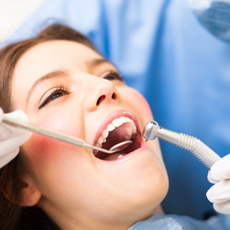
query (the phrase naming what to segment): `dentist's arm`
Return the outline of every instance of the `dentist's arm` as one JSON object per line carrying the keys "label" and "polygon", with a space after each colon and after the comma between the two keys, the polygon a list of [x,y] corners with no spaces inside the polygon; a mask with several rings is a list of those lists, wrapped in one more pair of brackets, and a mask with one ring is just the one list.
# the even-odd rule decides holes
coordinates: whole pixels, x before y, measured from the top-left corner
{"label": "dentist's arm", "polygon": [[220,213],[226,214],[230,214],[230,153],[215,163],[211,168],[208,175],[208,179],[211,183],[215,183],[214,184],[208,191],[206,195],[209,201],[213,203],[213,206],[216,211]]}
{"label": "dentist's arm", "polygon": [[[0,169],[4,166],[14,158],[16,157],[19,151],[19,147],[24,143],[31,137],[32,133],[28,131],[24,130],[20,128],[13,127],[2,122],[3,116],[4,114],[2,109],[0,107]],[[19,110],[9,113],[6,115],[9,116],[13,118],[18,119],[22,121],[28,121],[28,117],[27,116],[23,111]]]}

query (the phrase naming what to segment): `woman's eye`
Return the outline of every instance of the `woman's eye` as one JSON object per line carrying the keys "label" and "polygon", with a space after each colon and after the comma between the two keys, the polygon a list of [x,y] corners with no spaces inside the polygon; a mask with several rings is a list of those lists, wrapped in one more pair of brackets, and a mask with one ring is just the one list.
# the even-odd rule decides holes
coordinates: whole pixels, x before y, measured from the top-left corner
{"label": "woman's eye", "polygon": [[104,75],[104,79],[111,80],[109,81],[115,80],[124,81],[123,77],[118,73],[116,72],[112,72],[110,73],[105,76]]}
{"label": "woman's eye", "polygon": [[54,94],[53,94],[51,98],[50,97],[50,101],[55,99],[63,95],[63,93],[62,92],[58,92]]}
{"label": "woman's eye", "polygon": [[55,91],[51,93],[42,103],[39,107],[39,109],[40,109],[46,105],[50,102],[56,99],[65,95],[69,94],[66,90],[62,89],[58,88],[60,89],[53,90]]}

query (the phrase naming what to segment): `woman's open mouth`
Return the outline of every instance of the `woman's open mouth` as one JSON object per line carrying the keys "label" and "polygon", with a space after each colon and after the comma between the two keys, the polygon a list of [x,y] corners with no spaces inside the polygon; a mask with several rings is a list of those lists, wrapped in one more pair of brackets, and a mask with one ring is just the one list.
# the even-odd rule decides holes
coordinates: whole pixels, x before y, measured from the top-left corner
{"label": "woman's open mouth", "polygon": [[126,140],[131,140],[134,142],[124,149],[120,151],[116,152],[112,154],[106,154],[106,153],[94,150],[93,152],[96,158],[98,158],[102,160],[111,161],[116,160],[132,152],[141,147],[141,134],[139,128],[131,118],[125,116],[121,116],[121,117],[115,119],[110,122],[102,132],[95,145],[95,146],[103,148],[108,150],[113,146],[117,144]]}

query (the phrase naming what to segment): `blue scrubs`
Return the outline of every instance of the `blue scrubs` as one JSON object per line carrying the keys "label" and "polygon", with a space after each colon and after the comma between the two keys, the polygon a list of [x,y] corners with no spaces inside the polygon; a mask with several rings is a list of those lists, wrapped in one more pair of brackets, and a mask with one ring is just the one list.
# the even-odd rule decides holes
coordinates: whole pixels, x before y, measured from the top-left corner
{"label": "blue scrubs", "polygon": [[[33,36],[46,25],[55,22],[65,23],[90,37],[96,47],[102,54],[116,65],[124,77],[127,84],[139,90],[147,99],[152,109],[156,121],[163,127],[195,136],[204,142],[221,156],[228,154],[230,149],[230,46],[217,39],[201,26],[190,9],[187,1],[183,0],[94,0],[46,0],[15,32],[8,41],[14,41]],[[188,152],[161,140],[163,156],[169,174],[170,184],[169,192],[163,204],[163,208],[166,213],[188,215],[197,218],[203,218],[205,213],[212,209],[212,205],[206,198],[205,194],[211,185],[206,178],[208,171],[203,165]]]}
{"label": "blue scrubs", "polygon": [[221,215],[209,218],[207,221],[203,221],[190,218],[191,217],[172,215],[161,215],[157,214],[145,220],[139,221],[129,228],[126,230],[230,230],[230,216],[228,215]]}

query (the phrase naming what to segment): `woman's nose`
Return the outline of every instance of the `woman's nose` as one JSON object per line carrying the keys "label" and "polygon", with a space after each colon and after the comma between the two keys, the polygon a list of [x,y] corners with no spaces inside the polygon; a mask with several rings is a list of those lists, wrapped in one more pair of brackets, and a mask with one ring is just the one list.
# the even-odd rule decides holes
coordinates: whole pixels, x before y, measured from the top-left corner
{"label": "woman's nose", "polygon": [[118,101],[119,97],[119,95],[118,91],[112,81],[108,80],[94,76],[87,82],[86,87],[86,89],[84,97],[84,106],[86,110],[91,111],[95,110],[101,105],[105,103],[109,103],[113,102]]}

